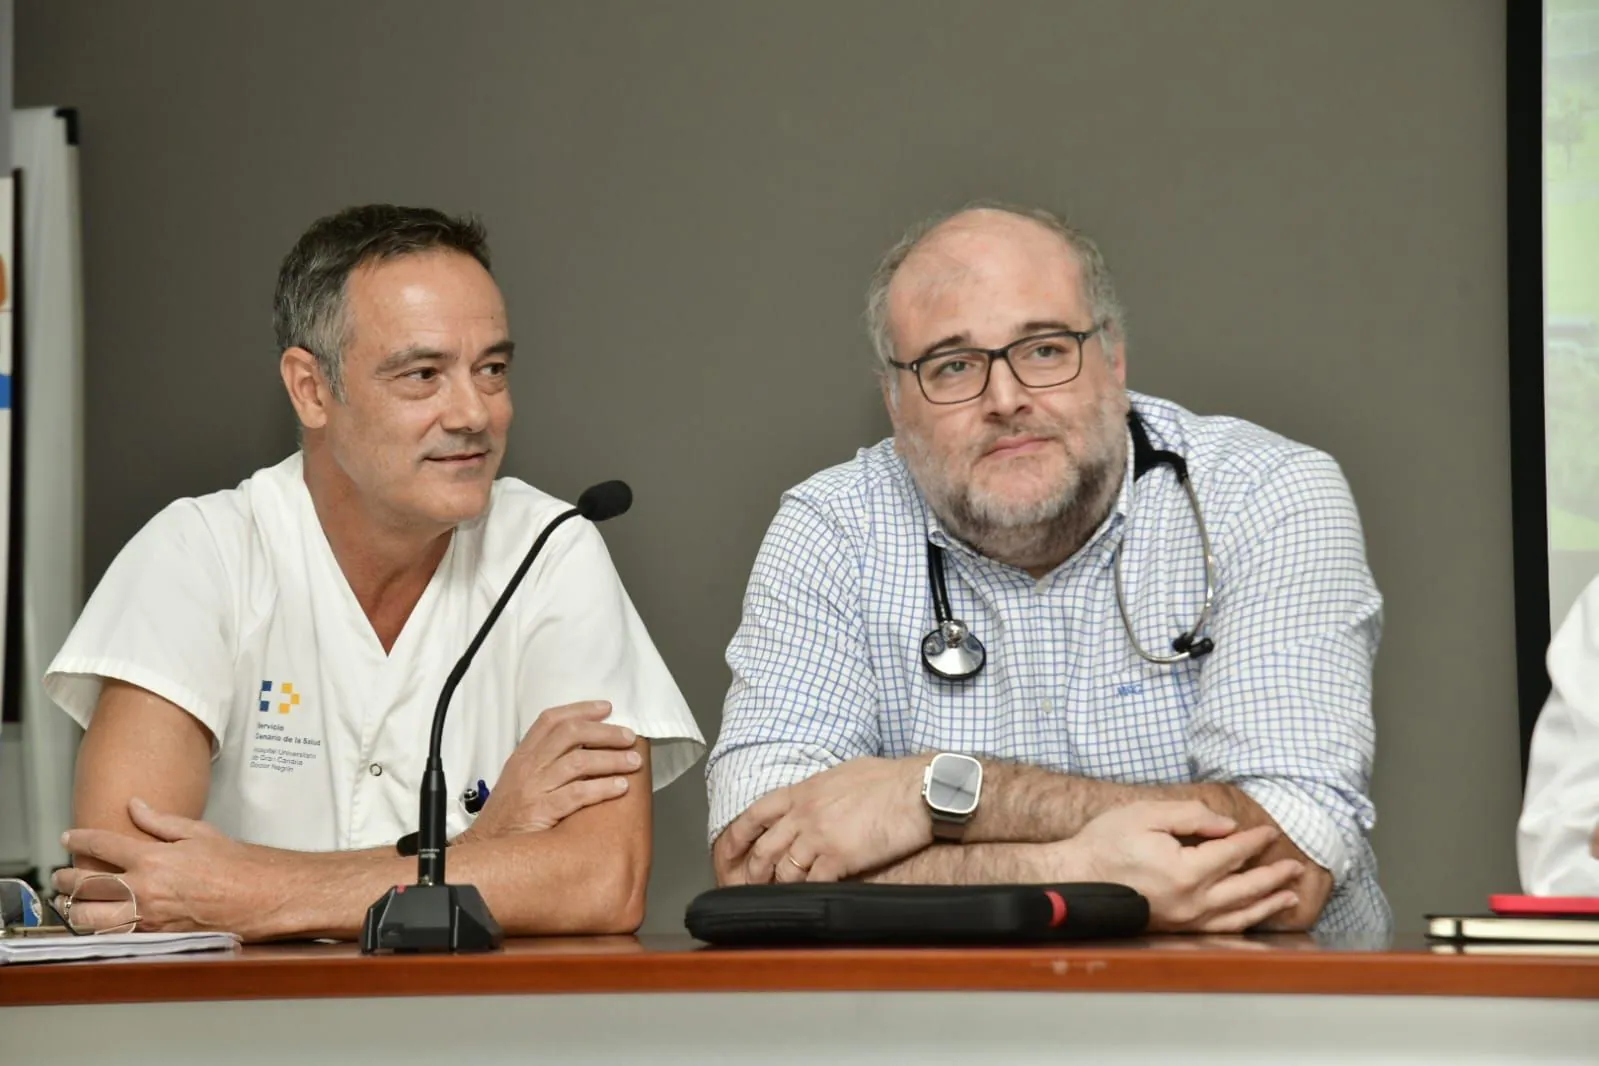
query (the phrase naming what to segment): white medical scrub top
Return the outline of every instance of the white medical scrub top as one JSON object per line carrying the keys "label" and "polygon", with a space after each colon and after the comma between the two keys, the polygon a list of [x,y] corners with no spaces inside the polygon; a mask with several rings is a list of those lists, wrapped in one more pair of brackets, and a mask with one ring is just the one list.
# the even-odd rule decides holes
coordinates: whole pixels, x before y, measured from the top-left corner
{"label": "white medical scrub top", "polygon": [[1518,821],[1517,844],[1520,879],[1526,894],[1561,896],[1599,896],[1599,859],[1592,854],[1591,843],[1599,821],[1599,578],[1585,588],[1552,639],[1546,661],[1552,688],[1532,734],[1522,813]]}
{"label": "white medical scrub top", "polygon": [[[386,845],[417,828],[418,794],[435,704],[448,674],[489,612],[538,532],[568,505],[514,478],[498,479],[485,514],[457,528],[445,555],[390,652],[386,654],[331,551],[304,483],[298,453],[230,490],[175,502],[154,517],[122,550],[104,576],[46,675],[45,690],[71,717],[87,727],[104,678],[117,678],[159,695],[195,716],[214,736],[212,779],[205,818],[237,840],[302,851],[347,850]],[[598,529],[577,517],[555,530],[452,696],[442,756],[451,795],[447,830],[455,837],[472,822],[460,794],[481,779],[492,789],[501,767],[544,709],[584,700],[610,700],[613,721],[651,740],[653,785],[660,789],[685,771],[704,750],[703,737],[619,579]]]}

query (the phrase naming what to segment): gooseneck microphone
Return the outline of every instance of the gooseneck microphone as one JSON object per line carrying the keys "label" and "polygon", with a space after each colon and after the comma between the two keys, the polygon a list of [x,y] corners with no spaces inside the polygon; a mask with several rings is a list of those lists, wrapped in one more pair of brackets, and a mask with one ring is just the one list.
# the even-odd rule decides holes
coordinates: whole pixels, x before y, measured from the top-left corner
{"label": "gooseneck microphone", "polygon": [[[466,952],[494,950],[500,946],[504,934],[475,885],[448,885],[445,863],[447,792],[441,752],[447,710],[453,694],[484,640],[554,530],[571,518],[582,517],[596,523],[624,514],[633,502],[630,488],[622,481],[607,481],[585,490],[574,507],[558,515],[541,532],[445,682],[436,705],[420,796],[419,828],[416,837],[418,876],[415,885],[396,885],[368,909],[362,933],[362,954],[381,952]],[[401,852],[409,852],[402,840]]]}

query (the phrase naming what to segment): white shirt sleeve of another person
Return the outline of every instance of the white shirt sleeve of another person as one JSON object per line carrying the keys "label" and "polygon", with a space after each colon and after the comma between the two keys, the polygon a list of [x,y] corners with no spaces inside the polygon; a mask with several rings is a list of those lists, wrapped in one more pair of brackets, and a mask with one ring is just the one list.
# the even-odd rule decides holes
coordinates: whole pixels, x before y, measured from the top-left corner
{"label": "white shirt sleeve of another person", "polygon": [[1598,578],[1585,589],[1552,640],[1546,661],[1553,688],[1533,732],[1524,801],[1517,836],[1519,870],[1523,891],[1533,895],[1599,896],[1599,863],[1590,850],[1599,821],[1599,582]]}
{"label": "white shirt sleeve of another person", "polygon": [[516,596],[523,597],[518,614],[523,621],[524,644],[518,684],[519,734],[524,736],[545,709],[582,701],[607,700],[613,707],[607,722],[625,726],[651,742],[653,788],[660,789],[687,770],[705,750],[704,739],[682,695],[623,586],[599,529],[585,519],[573,519],[555,532]]}
{"label": "white shirt sleeve of another person", "polygon": [[233,696],[236,626],[235,584],[217,535],[194,500],[180,500],[163,509],[127,543],[103,576],[45,676],[45,692],[81,726],[89,726],[105,678],[117,679],[147,690],[190,713],[211,732],[213,758],[225,739]]}

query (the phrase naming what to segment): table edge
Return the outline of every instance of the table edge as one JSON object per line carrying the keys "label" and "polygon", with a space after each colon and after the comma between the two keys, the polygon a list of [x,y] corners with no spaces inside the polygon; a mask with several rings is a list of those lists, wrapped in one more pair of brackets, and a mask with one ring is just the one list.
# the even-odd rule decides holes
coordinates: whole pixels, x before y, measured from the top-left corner
{"label": "table edge", "polygon": [[1143,952],[1073,949],[1069,951],[905,952],[842,949],[831,951],[717,950],[616,955],[366,956],[253,957],[246,952],[229,959],[175,957],[122,963],[21,964],[0,967],[0,1007],[100,1004],[480,995],[855,992],[1070,992],[1445,996],[1599,1000],[1599,958],[1450,956],[1418,953],[1317,953],[1279,954]]}

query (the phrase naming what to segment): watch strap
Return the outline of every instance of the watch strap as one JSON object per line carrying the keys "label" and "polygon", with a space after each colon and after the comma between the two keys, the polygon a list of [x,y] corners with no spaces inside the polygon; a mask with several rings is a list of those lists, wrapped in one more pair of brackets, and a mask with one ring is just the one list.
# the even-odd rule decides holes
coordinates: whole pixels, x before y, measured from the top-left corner
{"label": "watch strap", "polygon": [[968,821],[964,819],[957,819],[951,818],[936,811],[932,811],[932,827],[934,840],[938,842],[953,843],[960,843],[964,841]]}

